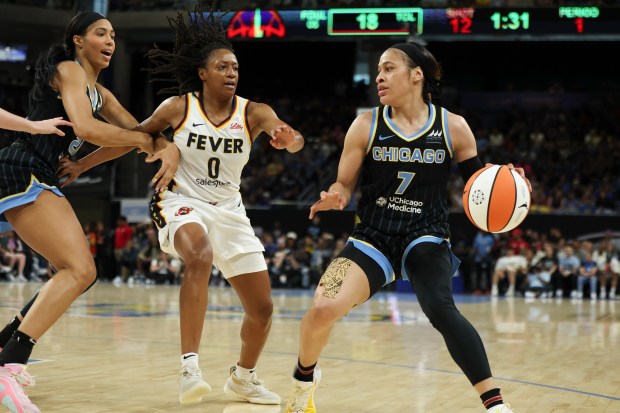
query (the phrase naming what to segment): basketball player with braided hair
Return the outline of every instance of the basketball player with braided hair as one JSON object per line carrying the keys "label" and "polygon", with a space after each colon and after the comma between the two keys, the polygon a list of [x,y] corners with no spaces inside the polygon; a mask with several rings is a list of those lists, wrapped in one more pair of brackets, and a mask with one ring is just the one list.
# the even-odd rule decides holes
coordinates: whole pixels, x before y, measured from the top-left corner
{"label": "basketball player with braided hair", "polygon": [[161,250],[179,255],[186,267],[180,293],[181,363],[179,386],[181,404],[197,402],[211,389],[203,379],[198,361],[198,352],[207,306],[209,280],[213,264],[221,271],[238,295],[245,311],[241,332],[242,345],[238,362],[231,369],[223,391],[231,398],[258,404],[280,404],[280,397],[266,388],[256,377],[255,367],[268,336],[271,324],[272,305],[270,281],[261,243],[255,235],[245,211],[239,190],[242,170],[248,160],[252,144],[263,131],[271,137],[270,144],[275,148],[296,152],[303,148],[303,137],[279,118],[270,106],[250,101],[235,94],[239,75],[239,65],[231,45],[226,38],[220,15],[215,14],[213,8],[205,14],[199,3],[187,24],[182,13],[169,21],[176,34],[173,51],[154,48],[146,54],[155,65],[151,72],[157,76],[155,80],[173,78],[178,84],[160,92],[175,92],[178,96],[166,99],[142,125],[148,131],[160,131],[170,127],[174,128],[173,138],[182,153],[179,167],[168,190],[155,194],[151,203],[152,218],[158,229]]}
{"label": "basketball player with braided hair", "polygon": [[[154,75],[153,81],[174,81],[176,85],[163,88],[158,92],[176,94],[162,102],[148,119],[141,123],[141,130],[154,134],[172,128],[174,141],[181,153],[178,169],[169,186],[156,192],[150,204],[151,216],[159,231],[160,246],[163,251],[179,256],[185,264],[180,294],[181,367],[178,383],[180,404],[200,402],[211,390],[199,367],[198,353],[207,308],[209,281],[213,264],[219,269],[239,296],[245,312],[241,333],[242,344],[238,362],[231,369],[223,391],[231,398],[258,404],[280,404],[280,397],[266,388],[257,378],[255,368],[270,331],[272,310],[271,288],[262,244],[255,234],[246,215],[240,192],[241,173],[248,160],[252,143],[264,132],[271,137],[270,144],[275,148],[295,152],[302,149],[304,140],[300,133],[281,120],[270,106],[245,99],[235,94],[239,77],[239,65],[231,44],[227,39],[221,21],[222,15],[215,13],[213,7],[205,12],[199,2],[192,13],[180,12],[168,21],[176,34],[172,51],[154,47],[146,55],[154,65],[148,70]],[[87,159],[71,172],[70,180],[95,163]],[[114,148],[104,148],[97,162],[114,157]]]}
{"label": "basketball player with braided hair", "polygon": [[511,413],[510,407],[505,404],[493,379],[484,346],[476,330],[457,309],[452,296],[452,278],[460,263],[451,251],[449,240],[447,189],[451,159],[455,157],[465,181],[483,166],[477,155],[475,138],[465,119],[433,103],[431,99],[438,96],[441,68],[434,56],[424,46],[411,42],[397,44],[384,51],[379,60],[376,82],[381,105],[358,116],[348,130],[340,160],[337,179],[310,209],[310,219],[319,211],[345,208],[360,178],[361,196],[357,208],[358,221],[345,247],[325,271],[316,290],[311,308],[306,312],[301,324],[299,358],[293,376],[293,385],[286,413],[315,413],[314,392],[320,378],[318,359],[327,342],[334,323],[344,316],[354,307],[365,302],[383,287],[398,278],[407,278],[414,287],[420,305],[433,326],[442,334],[451,355],[478,393],[487,412]]}

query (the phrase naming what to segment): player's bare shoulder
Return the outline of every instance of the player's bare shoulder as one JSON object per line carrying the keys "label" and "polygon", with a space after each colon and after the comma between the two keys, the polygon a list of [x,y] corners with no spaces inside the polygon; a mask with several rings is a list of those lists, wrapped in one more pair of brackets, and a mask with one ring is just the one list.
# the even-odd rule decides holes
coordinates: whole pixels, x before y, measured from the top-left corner
{"label": "player's bare shoulder", "polygon": [[170,126],[174,128],[179,127],[186,115],[186,108],[187,102],[185,96],[174,96],[166,99],[156,108],[152,115],[142,122],[142,126],[147,133],[158,131],[165,127]]}
{"label": "player's bare shoulder", "polygon": [[182,95],[183,96],[173,96],[166,99],[159,105],[154,114],[159,117],[170,120],[172,124],[179,122],[185,117],[188,102],[187,101],[186,96]]}
{"label": "player's bare shoulder", "polygon": [[275,115],[275,112],[272,107],[265,103],[258,102],[252,101],[248,101],[246,109],[246,114],[251,125],[256,124],[259,120],[269,116]]}
{"label": "player's bare shoulder", "polygon": [[469,125],[464,117],[462,116],[448,111],[448,119],[447,126],[454,150],[457,155],[457,160],[467,159],[472,156],[475,156],[476,152],[476,144],[474,135]]}
{"label": "player's bare shoulder", "polygon": [[187,103],[186,95],[182,95],[180,96],[173,96],[166,99],[159,106],[165,110],[176,112],[180,111],[185,112]]}
{"label": "player's bare shoulder", "polygon": [[470,129],[468,124],[464,117],[449,111],[447,111],[447,115],[448,125],[451,133],[454,132],[458,133],[464,130],[468,130]]}
{"label": "player's bare shoulder", "polygon": [[86,74],[81,66],[77,62],[70,60],[66,60],[58,63],[56,73],[54,77],[54,83],[53,87],[57,88],[59,82],[63,83],[66,82],[73,82],[86,83]]}

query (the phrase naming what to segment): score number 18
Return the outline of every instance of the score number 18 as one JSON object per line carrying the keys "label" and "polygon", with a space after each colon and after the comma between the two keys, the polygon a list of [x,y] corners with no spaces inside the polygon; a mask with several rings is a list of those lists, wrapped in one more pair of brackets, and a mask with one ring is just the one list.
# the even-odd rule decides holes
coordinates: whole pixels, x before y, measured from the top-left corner
{"label": "score number 18", "polygon": [[360,30],[377,30],[379,27],[379,17],[377,13],[359,13],[355,20],[359,23]]}

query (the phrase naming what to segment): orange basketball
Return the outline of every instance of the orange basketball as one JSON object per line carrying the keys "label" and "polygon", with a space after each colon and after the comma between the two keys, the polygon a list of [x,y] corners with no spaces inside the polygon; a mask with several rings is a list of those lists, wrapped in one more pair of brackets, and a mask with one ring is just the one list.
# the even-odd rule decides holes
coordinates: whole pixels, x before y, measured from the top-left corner
{"label": "orange basketball", "polygon": [[503,165],[490,165],[481,169],[471,176],[464,188],[463,197],[463,205],[466,215],[473,224],[482,230],[493,233],[508,232],[521,224],[527,215],[530,207],[530,193],[526,181],[516,172]]}

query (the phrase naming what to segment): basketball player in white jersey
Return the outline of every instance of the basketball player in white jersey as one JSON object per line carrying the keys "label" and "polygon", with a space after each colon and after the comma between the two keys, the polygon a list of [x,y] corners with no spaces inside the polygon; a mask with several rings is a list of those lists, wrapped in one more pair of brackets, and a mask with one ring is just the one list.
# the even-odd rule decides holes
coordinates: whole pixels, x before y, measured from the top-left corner
{"label": "basketball player in white jersey", "polygon": [[[211,15],[204,22],[202,13],[199,9],[187,26],[180,12],[175,22],[177,42],[172,53],[157,49],[152,50],[147,54],[155,65],[154,73],[175,75],[180,86],[174,89],[183,95],[165,100],[142,125],[143,131],[158,132],[170,127],[174,128],[173,138],[181,153],[179,167],[168,189],[155,194],[151,203],[151,217],[159,229],[160,246],[166,252],[179,255],[186,265],[180,296],[182,368],[179,380],[180,403],[198,402],[211,388],[202,378],[198,360],[198,350],[207,307],[209,277],[214,263],[238,294],[245,311],[241,333],[242,345],[239,360],[230,370],[230,376],[224,387],[225,394],[233,399],[260,404],[280,404],[280,397],[258,381],[255,371],[258,358],[267,339],[271,324],[272,306],[270,281],[263,253],[263,245],[255,235],[246,214],[239,190],[242,170],[248,160],[252,143],[264,131],[271,136],[270,144],[275,148],[297,153],[304,145],[303,137],[280,119],[269,105],[252,102],[236,95],[239,63],[217,20]],[[187,65],[187,59],[194,59],[194,65]],[[157,64],[168,57],[168,64]]]}
{"label": "basketball player in white jersey", "polygon": [[[264,248],[252,229],[239,192],[242,170],[248,160],[252,143],[263,131],[270,135],[273,148],[296,152],[303,148],[304,138],[279,118],[270,106],[250,101],[236,95],[239,63],[217,17],[210,13],[206,19],[198,8],[187,24],[184,20],[184,13],[180,13],[170,23],[176,30],[176,42],[172,52],[156,48],[147,53],[154,65],[153,73],[163,78],[175,78],[179,85],[159,92],[173,91],[179,95],[163,101],[150,117],[141,124],[140,130],[154,134],[173,127],[173,139],[181,154],[177,171],[169,185],[154,194],[150,206],[152,220],[159,229],[160,247],[168,253],[177,255],[186,263],[180,293],[181,365],[179,380],[179,400],[183,404],[200,402],[211,389],[202,376],[198,360],[198,353],[208,301],[209,280],[213,264],[219,269],[237,293],[244,307],[245,315],[241,330],[242,345],[239,359],[232,369],[223,391],[231,398],[258,404],[280,404],[280,397],[266,388],[257,378],[255,368],[269,333],[273,308],[270,281],[263,253]],[[81,162],[78,173],[104,160],[120,155],[119,150],[106,148]],[[165,176],[159,180],[158,187],[168,180]],[[70,181],[77,175],[73,170]]]}

